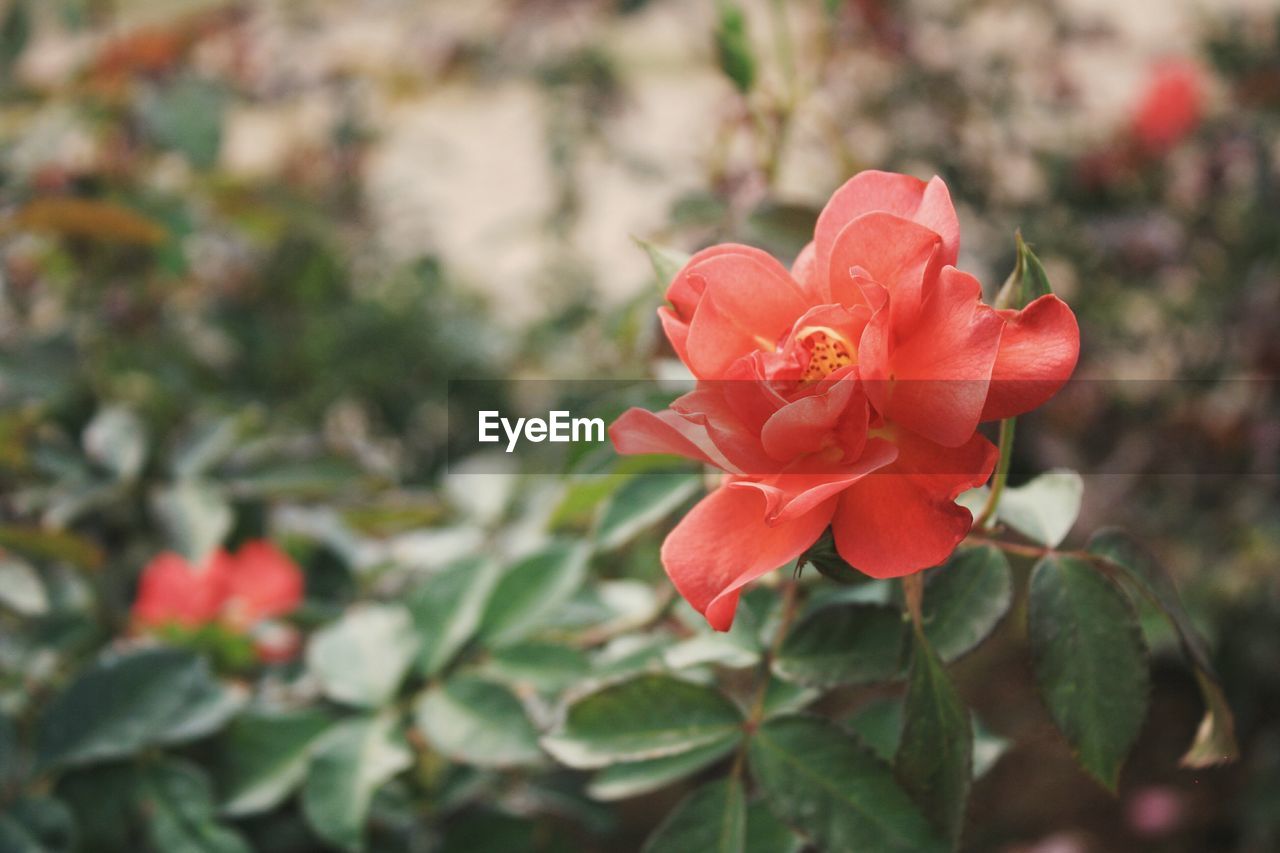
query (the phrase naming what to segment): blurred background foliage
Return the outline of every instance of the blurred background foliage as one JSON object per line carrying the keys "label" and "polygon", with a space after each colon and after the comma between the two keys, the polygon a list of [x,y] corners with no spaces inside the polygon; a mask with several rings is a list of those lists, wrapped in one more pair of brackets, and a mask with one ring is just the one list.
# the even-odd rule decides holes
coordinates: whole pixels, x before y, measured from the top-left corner
{"label": "blurred background foliage", "polygon": [[[763,588],[727,637],[711,637],[670,593],[656,558],[665,520],[696,497],[699,477],[644,479],[646,463],[629,460],[607,477],[467,476],[465,460],[446,460],[448,379],[644,377],[667,362],[652,313],[661,291],[634,236],[685,251],[733,239],[793,257],[829,192],[862,167],[944,176],[961,211],[964,266],[994,293],[1012,265],[1019,227],[1082,322],[1084,378],[1019,431],[1018,467],[1113,472],[1087,478],[1078,532],[1117,522],[1142,533],[1176,575],[1236,708],[1244,760],[1218,769],[1180,770],[1175,763],[1202,712],[1193,677],[1154,620],[1151,713],[1114,799],[1078,771],[1035,697],[1016,619],[953,671],[1002,751],[975,785],[964,845],[973,850],[1273,850],[1280,842],[1279,416],[1274,377],[1280,365],[1280,9],[1270,0],[1094,2],[511,0],[480,3],[293,0],[3,0],[0,9],[0,742],[0,842],[53,850],[420,849],[634,849],[689,788],[677,780],[726,759],[711,746],[685,766],[593,774],[555,769],[537,744],[567,692],[633,671],[725,679],[757,663],[774,598]],[[178,638],[169,648],[131,630],[129,612],[142,566],[165,548],[198,560],[213,547],[261,537],[283,544],[305,571],[307,600],[290,619],[309,649],[290,662],[261,665],[224,652],[235,637]],[[1168,145],[1144,143],[1138,118],[1155,69],[1172,60],[1195,69],[1192,118]],[[883,691],[851,688],[821,700],[875,741]],[[764,810],[751,809],[753,850],[795,850],[802,843]],[[86,742],[57,744],[57,714],[101,716]],[[780,687],[779,709],[811,701],[800,688]]]}

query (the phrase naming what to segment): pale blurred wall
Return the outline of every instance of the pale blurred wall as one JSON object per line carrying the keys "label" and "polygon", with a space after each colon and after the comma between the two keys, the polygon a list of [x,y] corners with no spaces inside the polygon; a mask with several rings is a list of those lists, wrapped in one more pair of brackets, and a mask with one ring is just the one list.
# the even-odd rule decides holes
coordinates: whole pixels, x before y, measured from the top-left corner
{"label": "pale blurred wall", "polygon": [[[463,282],[491,296],[496,319],[511,323],[526,321],[544,309],[557,265],[567,251],[607,302],[618,302],[649,286],[645,262],[630,236],[651,236],[666,223],[673,200],[704,185],[715,134],[734,107],[733,92],[711,61],[712,0],[654,0],[637,13],[618,17],[607,3],[534,3],[383,0],[263,0],[248,4],[248,96],[229,111],[221,155],[221,167],[244,180],[269,179],[329,140],[352,96],[374,137],[363,184],[379,250],[400,259],[437,251]],[[1025,76],[1026,112],[1011,131],[1023,139],[1008,147],[1009,128],[975,127],[969,137],[1013,195],[1038,192],[1037,166],[1018,148],[1029,139],[1103,137],[1121,119],[1153,58],[1190,50],[1206,17],[1237,9],[1259,13],[1280,9],[1280,0],[1060,0],[1057,12],[1078,31],[1097,34],[1058,45],[1054,23],[1031,3],[977,2],[958,27],[945,21],[955,7],[952,0],[913,0],[913,36],[928,41],[930,60],[963,76],[994,55],[1013,56],[1014,73]],[[872,55],[851,56],[829,80],[809,80],[811,95],[802,105],[774,189],[783,198],[817,205],[842,178],[823,133],[834,125],[873,160],[892,146],[895,131],[854,120],[860,95],[890,82],[893,64]],[[563,243],[550,241],[547,226],[556,202],[547,95],[532,77],[539,64],[591,44],[610,58],[624,86],[619,108],[601,119],[602,138],[580,146],[575,165],[580,211]],[[51,84],[71,73],[107,34],[69,35],[49,31],[24,56],[22,74]],[[444,74],[453,45],[497,39],[507,65],[531,70],[484,79]],[[113,34],[225,4],[220,0],[120,0]],[[1053,49],[1082,94],[1078,115],[1037,108],[1037,92],[1046,87],[1043,52]],[[767,0],[744,2],[761,55],[772,54]],[[802,44],[817,23],[818,2],[787,4],[792,30]],[[214,73],[227,64],[230,49],[215,40],[196,51],[195,63]],[[808,72],[804,49],[798,51],[802,79]]]}

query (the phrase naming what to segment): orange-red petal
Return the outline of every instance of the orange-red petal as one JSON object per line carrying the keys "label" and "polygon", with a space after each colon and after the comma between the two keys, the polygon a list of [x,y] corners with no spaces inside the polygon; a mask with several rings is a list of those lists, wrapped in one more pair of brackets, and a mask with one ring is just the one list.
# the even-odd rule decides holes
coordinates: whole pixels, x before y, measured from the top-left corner
{"label": "orange-red petal", "polygon": [[961,492],[984,483],[990,476],[997,458],[997,449],[979,433],[961,447],[947,448],[908,434],[898,438],[899,457],[892,466],[866,476],[841,493],[832,526],[837,552],[851,565],[874,578],[901,577],[944,562],[973,525],[971,513],[953,501]]}
{"label": "orange-red petal", "polygon": [[1025,413],[1047,402],[1069,379],[1078,360],[1080,341],[1078,324],[1073,312],[1062,300],[1051,294],[1040,297],[1021,310],[1000,312],[1005,323],[986,401],[981,416],[983,420],[1001,419]]}
{"label": "orange-red petal", "polygon": [[766,498],[757,490],[721,487],[703,499],[683,518],[663,543],[661,555],[664,568],[679,592],[717,630],[726,632],[731,626],[742,587],[797,557],[817,539],[829,523],[835,508],[835,498],[829,499],[791,521],[770,525],[765,520]]}

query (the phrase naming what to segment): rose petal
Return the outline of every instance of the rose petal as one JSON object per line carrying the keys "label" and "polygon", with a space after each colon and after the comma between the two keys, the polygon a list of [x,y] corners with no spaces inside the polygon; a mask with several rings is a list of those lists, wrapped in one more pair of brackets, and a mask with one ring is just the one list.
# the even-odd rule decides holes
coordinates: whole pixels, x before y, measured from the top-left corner
{"label": "rose petal", "polygon": [[715,466],[727,471],[740,472],[714,444],[705,426],[695,423],[673,411],[667,410],[657,413],[638,408],[630,408],[610,425],[608,432],[616,451],[625,455],[656,454],[673,454]]}
{"label": "rose petal", "polygon": [[189,627],[198,627],[217,618],[227,593],[231,559],[225,552],[220,549],[211,555],[203,566],[193,567],[180,555],[170,552],[161,553],[148,563],[141,573],[138,593],[132,609],[132,616],[139,626],[152,627],[173,623]]}
{"label": "rose petal", "polygon": [[901,327],[914,321],[938,274],[943,256],[941,241],[936,233],[916,223],[892,214],[875,212],[858,217],[841,231],[832,247],[828,275],[831,300],[841,304],[855,304],[864,300],[863,290],[868,279],[882,285],[887,291],[893,312],[895,326]]}
{"label": "rose petal", "polygon": [[287,615],[301,603],[304,589],[304,578],[299,568],[290,557],[271,543],[263,540],[245,542],[235,555],[229,577],[229,591],[226,611],[233,622],[247,626],[267,618]]}
{"label": "rose petal", "polygon": [[802,397],[778,408],[764,424],[760,435],[763,448],[774,460],[786,462],[804,454],[814,453],[830,446],[836,424],[847,412],[855,419],[860,418],[864,432],[866,421],[866,397],[852,369],[849,376],[831,383],[826,383],[818,393]]}
{"label": "rose petal", "polygon": [[734,478],[725,485],[729,488],[755,489],[766,497],[765,521],[771,525],[795,520],[826,500],[838,494],[863,477],[892,463],[897,457],[897,447],[890,442],[878,438],[867,441],[853,462],[834,464],[820,460],[806,460],[781,473],[759,478]]}
{"label": "rose petal", "polygon": [[705,292],[706,280],[701,276],[691,276],[690,272],[701,263],[712,258],[727,255],[740,255],[757,261],[767,267],[780,265],[766,252],[746,245],[729,243],[712,246],[694,253],[669,284],[666,293],[666,298],[671,305],[659,308],[658,312],[664,331],[681,361],[688,365],[687,344],[690,323]]}
{"label": "rose petal", "polygon": [[755,490],[722,487],[713,492],[696,505],[673,530],[662,546],[661,558],[668,575],[679,592],[695,609],[704,614],[712,628],[724,632],[731,627],[741,588],[748,583],[796,558],[815,541],[830,522],[836,501],[830,499],[791,521],[771,526],[765,522],[765,497]]}
{"label": "rose petal", "polygon": [[[800,252],[793,263],[791,269],[791,276],[799,284],[811,301],[816,301],[823,290],[819,275],[815,243],[811,240]],[[821,269],[825,272],[825,267]]]}
{"label": "rose petal", "polygon": [[955,264],[958,258],[959,240],[959,224],[945,183],[936,176],[927,183],[910,176],[871,170],[862,172],[852,178],[834,193],[817,220],[814,243],[816,268],[820,271],[830,270],[830,258],[837,237],[846,226],[859,216],[876,211],[888,213],[916,222],[939,235],[943,248],[939,260],[941,264]]}
{"label": "rose petal", "polygon": [[975,278],[952,267],[945,267],[916,322],[904,330],[880,311],[871,321],[861,343],[862,371],[868,397],[885,418],[942,445],[954,447],[965,443],[975,431],[987,399],[990,378],[997,358],[1004,322],[997,313],[981,303],[981,286]]}
{"label": "rose petal", "polygon": [[864,573],[877,578],[898,577],[943,563],[969,531],[973,521],[970,512],[953,501],[962,492],[986,482],[994,467],[998,450],[984,437],[977,433],[963,447],[947,448],[905,433],[897,441],[899,457],[891,466],[862,478],[840,494],[832,525],[837,551],[845,561]]}
{"label": "rose petal", "polygon": [[1071,308],[1052,294],[1039,297],[1019,312],[1001,312],[1005,324],[993,370],[987,399],[981,415],[982,420],[995,420],[1019,415],[1040,406],[1052,397],[1071,376],[1079,355],[1079,327]]}

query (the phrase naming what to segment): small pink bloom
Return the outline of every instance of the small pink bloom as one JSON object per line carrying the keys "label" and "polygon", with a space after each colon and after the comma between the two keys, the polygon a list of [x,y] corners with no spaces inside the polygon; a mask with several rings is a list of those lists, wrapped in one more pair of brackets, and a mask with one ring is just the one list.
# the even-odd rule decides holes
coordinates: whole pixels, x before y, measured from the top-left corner
{"label": "small pink bloom", "polygon": [[192,566],[180,555],[170,552],[161,553],[144,568],[132,612],[135,624],[146,630],[172,624],[193,629],[220,621],[238,633],[249,631],[266,620],[284,616],[296,609],[303,597],[304,581],[301,571],[289,557],[269,542],[259,540],[246,543],[234,555],[219,547],[200,566]]}
{"label": "small pink bloom", "polygon": [[138,594],[132,609],[133,618],[138,625],[147,629],[175,623],[185,627],[198,627],[216,619],[225,600],[228,583],[228,564],[225,553],[219,550],[200,566],[192,566],[181,556],[172,552],[164,552],[154,558],[142,571]]}
{"label": "small pink bloom", "polygon": [[228,591],[223,610],[225,615],[233,624],[244,626],[255,624],[261,620],[285,615],[293,611],[302,600],[304,585],[302,573],[294,562],[276,546],[265,540],[255,540],[243,544],[232,560],[228,576]]}
{"label": "small pink bloom", "polygon": [[1170,149],[1196,129],[1202,120],[1203,106],[1203,92],[1202,73],[1194,63],[1181,59],[1162,62],[1152,69],[1149,80],[1133,115],[1132,134],[1139,145],[1149,153],[1160,154]]}
{"label": "small pink bloom", "polygon": [[1178,790],[1165,786],[1148,786],[1137,791],[1129,799],[1125,808],[1127,821],[1135,833],[1145,836],[1155,836],[1166,835],[1178,828],[1181,824],[1185,815],[1185,805],[1183,796]]}

